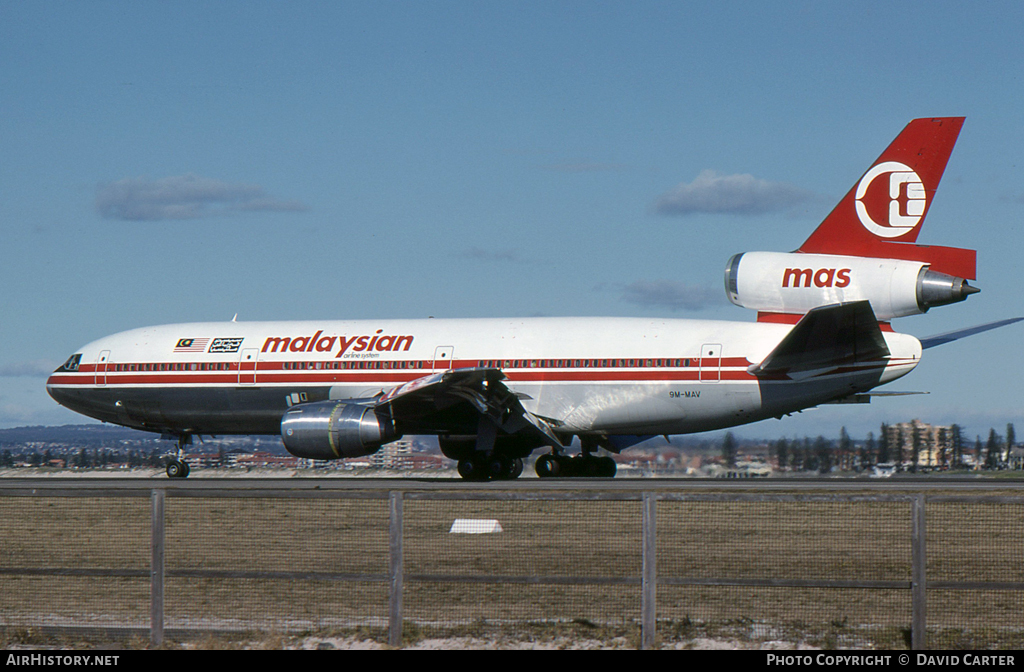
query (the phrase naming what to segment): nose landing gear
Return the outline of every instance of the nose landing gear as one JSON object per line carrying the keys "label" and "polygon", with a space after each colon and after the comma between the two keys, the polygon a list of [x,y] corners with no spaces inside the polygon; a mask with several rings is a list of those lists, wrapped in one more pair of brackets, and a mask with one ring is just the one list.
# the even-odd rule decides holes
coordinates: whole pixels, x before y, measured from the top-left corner
{"label": "nose landing gear", "polygon": [[166,466],[166,473],[169,478],[187,478],[190,472],[189,464],[183,460],[184,446],[192,444],[192,436],[188,433],[183,433],[178,435],[178,445],[176,458],[171,460]]}

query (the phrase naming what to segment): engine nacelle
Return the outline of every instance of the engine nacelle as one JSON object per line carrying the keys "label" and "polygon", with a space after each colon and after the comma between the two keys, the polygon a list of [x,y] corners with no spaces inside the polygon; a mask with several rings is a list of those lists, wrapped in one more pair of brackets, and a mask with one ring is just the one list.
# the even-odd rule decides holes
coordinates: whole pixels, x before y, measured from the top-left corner
{"label": "engine nacelle", "polygon": [[326,460],[364,456],[376,452],[382,445],[400,438],[391,419],[378,416],[373,407],[349,401],[324,401],[294,406],[285,413],[281,422],[281,436],[287,450],[297,457]]}
{"label": "engine nacelle", "polygon": [[816,307],[848,301],[869,300],[876,317],[880,320],[923,313],[932,307],[961,301],[980,290],[969,285],[966,280],[930,270],[925,262],[846,256],[793,253],[750,252],[734,255],[730,260],[725,271],[725,286],[730,301],[738,306],[765,312],[803,314]]}

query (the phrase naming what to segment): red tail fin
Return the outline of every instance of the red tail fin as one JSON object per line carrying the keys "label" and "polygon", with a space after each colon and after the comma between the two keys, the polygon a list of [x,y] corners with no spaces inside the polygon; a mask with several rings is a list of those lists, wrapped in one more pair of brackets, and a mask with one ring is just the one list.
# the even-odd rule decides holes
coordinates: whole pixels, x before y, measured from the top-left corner
{"label": "red tail fin", "polygon": [[976,253],[971,250],[943,247],[914,245],[964,121],[963,117],[918,119],[911,121],[797,251],[806,253],[833,254],[910,260],[930,263],[933,270],[968,279],[976,278]]}

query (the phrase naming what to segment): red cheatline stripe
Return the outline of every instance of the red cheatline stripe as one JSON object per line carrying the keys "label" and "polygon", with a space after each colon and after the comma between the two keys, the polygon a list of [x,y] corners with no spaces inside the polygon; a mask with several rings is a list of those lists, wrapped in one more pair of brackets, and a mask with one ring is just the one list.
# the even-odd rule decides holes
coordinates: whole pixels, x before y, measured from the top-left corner
{"label": "red cheatline stripe", "polygon": [[[456,360],[450,362],[448,368],[468,368],[479,367],[482,362],[493,363],[493,367],[508,371],[623,370],[696,370],[702,367],[707,368],[748,367],[753,363],[744,357],[719,358],[690,358],[560,359],[556,360],[526,359],[511,360],[491,359]],[[258,361],[259,371],[287,370],[374,371],[387,370],[432,372],[432,360],[328,360],[280,361]],[[76,373],[82,374],[167,373],[181,373],[200,372],[199,365],[228,365],[227,371],[239,371],[239,362],[212,361],[208,362],[143,363],[135,362],[114,362],[106,364],[81,364]],[[590,366],[589,362],[635,362],[633,366],[596,365]],[[689,366],[657,365],[659,361],[681,361],[689,359]],[[567,362],[566,366],[551,365],[547,366],[530,366],[529,362]],[[190,368],[176,371],[160,370],[160,366],[172,364]],[[368,368],[356,368],[353,364],[388,364],[388,367]],[[314,365],[321,364],[322,368],[303,368],[285,369],[287,365]],[[252,370],[250,363],[243,363],[242,370]],[[116,369],[125,366],[137,368],[130,371]],[[418,362],[419,366],[399,366]],[[342,368],[329,368],[336,364],[346,366]],[[145,366],[154,366],[152,370],[145,370]],[[506,364],[513,361],[519,365]],[[194,364],[197,368],[191,369]]]}
{"label": "red cheatline stripe", "polygon": [[[592,371],[588,372],[557,372],[521,374],[514,372],[507,376],[508,382],[589,382],[594,383],[609,382],[692,382],[698,380],[698,372],[602,372]],[[260,372],[257,378],[258,384],[315,384],[374,383],[399,384],[415,380],[427,374],[412,374],[400,372],[372,371],[338,372],[308,371],[283,374]],[[106,374],[105,385],[166,385],[209,384],[235,385],[239,383],[238,372],[183,372],[179,373],[126,373]],[[47,383],[51,385],[95,386],[95,376],[53,375]],[[715,379],[728,380],[752,380],[753,376],[744,371],[720,371],[704,372],[703,380]]]}

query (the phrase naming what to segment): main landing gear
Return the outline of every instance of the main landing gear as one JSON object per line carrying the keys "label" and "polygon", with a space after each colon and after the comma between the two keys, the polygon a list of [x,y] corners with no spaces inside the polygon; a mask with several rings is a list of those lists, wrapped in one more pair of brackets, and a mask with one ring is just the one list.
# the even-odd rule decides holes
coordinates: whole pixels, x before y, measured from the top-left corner
{"label": "main landing gear", "polygon": [[471,455],[458,460],[458,471],[462,479],[472,481],[503,480],[512,480],[518,478],[523,470],[523,461],[519,458],[511,458],[505,455],[491,454]]}
{"label": "main landing gear", "polygon": [[553,452],[542,456],[535,461],[535,469],[538,476],[542,478],[563,477],[590,477],[613,478],[617,471],[617,466],[614,460],[609,456],[598,457],[594,455],[598,447],[597,439],[589,436],[581,436],[581,453],[575,457],[571,457]]}
{"label": "main landing gear", "polygon": [[187,478],[190,472],[189,464],[183,460],[184,446],[192,444],[192,436],[186,433],[178,435],[178,445],[176,458],[171,460],[166,466],[166,473],[169,478]]}
{"label": "main landing gear", "polygon": [[618,470],[615,462],[610,456],[596,457],[588,453],[582,453],[574,458],[565,455],[549,454],[543,455],[536,460],[535,469],[538,476],[542,478],[567,477],[590,477],[613,478]]}

